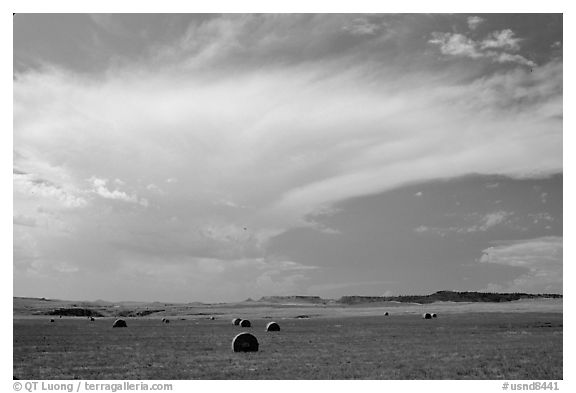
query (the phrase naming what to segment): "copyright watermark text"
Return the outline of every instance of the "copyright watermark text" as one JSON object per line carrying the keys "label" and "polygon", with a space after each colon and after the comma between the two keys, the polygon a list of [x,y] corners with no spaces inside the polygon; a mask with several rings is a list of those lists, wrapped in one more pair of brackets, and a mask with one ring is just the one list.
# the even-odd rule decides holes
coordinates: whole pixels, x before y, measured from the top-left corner
{"label": "copyright watermark text", "polygon": [[123,381],[124,382],[111,383],[80,381],[71,383],[39,381],[31,381],[23,382],[18,381],[13,383],[13,389],[17,392],[21,391],[32,392],[40,391],[59,392],[109,392],[156,391],[172,391],[174,386],[170,383],[154,383],[138,382],[138,383]]}

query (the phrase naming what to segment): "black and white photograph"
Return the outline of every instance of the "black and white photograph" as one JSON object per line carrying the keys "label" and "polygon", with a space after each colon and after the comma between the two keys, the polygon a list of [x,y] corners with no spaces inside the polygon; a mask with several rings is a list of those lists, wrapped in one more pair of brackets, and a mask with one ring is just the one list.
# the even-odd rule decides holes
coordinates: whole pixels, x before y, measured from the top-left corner
{"label": "black and white photograph", "polygon": [[140,381],[135,390],[172,390],[163,384],[143,388],[145,381],[208,380],[497,380],[493,390],[562,390],[563,372],[563,16],[561,12],[451,13],[237,13],[138,13],[15,12],[13,16],[12,173],[13,389],[39,379],[48,390],[65,390],[59,380],[89,381],[73,391],[106,390],[97,380]]}

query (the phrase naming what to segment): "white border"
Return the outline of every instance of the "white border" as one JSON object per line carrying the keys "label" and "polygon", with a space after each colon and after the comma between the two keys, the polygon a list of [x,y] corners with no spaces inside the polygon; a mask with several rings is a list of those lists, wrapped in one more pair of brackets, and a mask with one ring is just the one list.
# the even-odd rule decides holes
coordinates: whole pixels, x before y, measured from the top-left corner
{"label": "white border", "polygon": [[[295,0],[280,2],[257,0],[239,0],[185,1],[165,0],[153,2],[123,2],[116,0],[100,0],[96,2],[83,2],[75,0],[40,0],[12,1],[3,2],[1,17],[1,31],[2,53],[12,52],[13,33],[11,12],[24,13],[116,12],[120,13],[223,12],[235,13],[290,12],[354,13],[362,12],[391,13],[421,13],[425,12],[442,13],[530,13],[535,12],[564,13],[564,69],[574,71],[573,52],[573,2],[554,0],[539,2],[490,0],[479,3],[456,1],[376,1],[360,0],[335,2],[328,1]],[[283,392],[305,389],[365,389],[371,391],[383,391],[383,389],[416,391],[421,390],[436,392],[461,392],[464,388],[468,392],[501,392],[502,381],[261,381],[255,382],[229,381],[165,381],[174,383],[174,391],[182,392],[205,388],[232,391],[268,392],[272,389]],[[8,239],[12,239],[12,225],[13,195],[11,174],[13,137],[12,128],[13,99],[12,94],[12,64],[10,56],[2,56],[3,97],[2,152],[2,183],[9,188],[2,193],[1,219],[4,243],[2,250],[2,310],[12,310],[13,283],[12,278],[12,248]],[[574,126],[571,111],[565,111],[564,131],[564,221],[569,224],[574,212],[571,202],[576,200],[574,190],[572,148],[574,144]],[[564,381],[560,381],[561,391],[574,390],[574,379],[569,371],[574,368],[573,357],[570,353],[570,348],[574,348],[575,340],[572,334],[574,326],[574,317],[568,312],[564,317],[564,364]],[[564,304],[571,305],[574,298],[572,289],[574,252],[571,244],[572,232],[566,224],[563,236],[566,240],[564,251]],[[2,379],[12,392],[12,351],[4,351],[1,361]],[[564,72],[564,108],[574,108],[573,92],[574,78],[570,72]],[[2,329],[3,343],[12,347],[12,324],[3,324]]]}

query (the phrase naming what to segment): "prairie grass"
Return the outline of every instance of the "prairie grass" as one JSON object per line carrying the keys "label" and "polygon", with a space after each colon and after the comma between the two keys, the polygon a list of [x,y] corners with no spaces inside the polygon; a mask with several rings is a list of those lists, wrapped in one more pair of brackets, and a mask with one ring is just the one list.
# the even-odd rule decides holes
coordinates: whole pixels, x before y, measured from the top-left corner
{"label": "prairie grass", "polygon": [[[438,319],[424,321],[419,315],[406,315],[295,319],[278,320],[282,330],[278,332],[264,332],[268,319],[251,318],[253,328],[242,328],[232,325],[229,319],[175,319],[169,324],[162,324],[159,318],[127,318],[128,328],[112,328],[113,319],[103,318],[90,322],[83,318],[63,318],[51,323],[45,318],[14,319],[13,360],[15,377],[24,379],[348,379],[562,379],[562,313],[494,313],[464,313],[440,315]],[[231,339],[240,331],[249,331],[259,339],[260,351],[255,353],[234,353],[231,349]]]}

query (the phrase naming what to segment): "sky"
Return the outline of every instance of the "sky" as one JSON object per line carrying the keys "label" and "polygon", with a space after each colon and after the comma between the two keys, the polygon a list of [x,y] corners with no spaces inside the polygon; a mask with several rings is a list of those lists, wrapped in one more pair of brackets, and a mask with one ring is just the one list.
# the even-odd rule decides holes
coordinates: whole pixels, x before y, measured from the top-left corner
{"label": "sky", "polygon": [[116,14],[17,14],[14,18],[13,75],[13,295],[82,300],[234,301],[272,295],[315,295],[319,296],[427,294],[439,290],[562,293],[563,87],[562,14]]}

